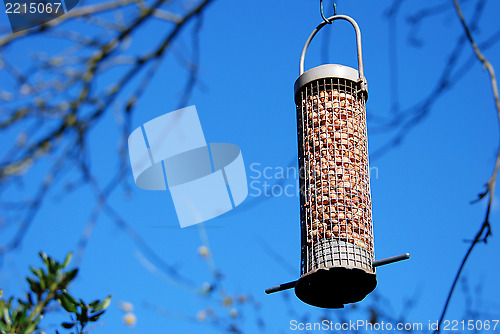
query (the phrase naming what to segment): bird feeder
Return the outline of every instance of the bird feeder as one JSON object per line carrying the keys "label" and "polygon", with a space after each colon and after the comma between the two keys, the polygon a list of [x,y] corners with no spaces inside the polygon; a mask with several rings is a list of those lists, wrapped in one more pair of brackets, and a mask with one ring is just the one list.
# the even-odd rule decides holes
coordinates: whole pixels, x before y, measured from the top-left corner
{"label": "bird feeder", "polygon": [[[301,260],[301,276],[299,280],[268,289],[267,294],[294,287],[297,297],[310,305],[326,308],[342,308],[344,304],[358,302],[365,298],[377,286],[376,266],[409,258],[409,253],[374,262],[374,247],[367,140],[366,113],[365,105],[368,95],[363,67],[360,30],[356,22],[348,16],[336,15],[319,25],[307,39],[300,58],[300,75],[294,85],[297,116],[298,150],[300,176]],[[310,43],[319,30],[327,24],[339,19],[346,20],[352,24],[356,32],[358,69],[336,64],[321,65],[304,72],[305,55]]]}

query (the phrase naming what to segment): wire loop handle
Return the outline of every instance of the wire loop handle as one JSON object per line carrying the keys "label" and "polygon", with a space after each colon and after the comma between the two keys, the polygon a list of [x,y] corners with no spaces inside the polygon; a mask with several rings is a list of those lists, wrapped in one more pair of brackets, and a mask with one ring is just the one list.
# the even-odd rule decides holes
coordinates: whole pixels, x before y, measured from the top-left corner
{"label": "wire loop handle", "polygon": [[364,76],[363,63],[362,56],[361,35],[359,27],[356,21],[350,17],[345,15],[335,15],[328,18],[327,21],[324,21],[317,26],[311,34],[307,40],[303,48],[300,58],[300,66],[299,70],[301,76],[304,72],[305,57],[307,50],[311,42],[314,37],[319,31],[322,28],[330,22],[330,23],[337,19],[345,20],[351,23],[355,30],[356,35],[357,49],[357,53],[359,73],[359,80],[365,84],[366,80]]}

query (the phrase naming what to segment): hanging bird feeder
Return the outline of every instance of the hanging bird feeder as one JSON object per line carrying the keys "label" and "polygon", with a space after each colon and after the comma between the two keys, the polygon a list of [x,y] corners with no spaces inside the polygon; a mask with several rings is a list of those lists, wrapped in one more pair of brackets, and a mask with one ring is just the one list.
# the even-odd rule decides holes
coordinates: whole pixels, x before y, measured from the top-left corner
{"label": "hanging bird feeder", "polygon": [[[366,80],[364,76],[359,25],[351,18],[344,15],[335,15],[322,22],[307,39],[300,58],[300,75],[294,86],[296,103],[300,176],[301,254],[301,276],[299,280],[266,289],[267,294],[294,287],[297,297],[310,305],[326,308],[343,308],[344,304],[358,302],[365,298],[377,285],[375,267],[409,258],[409,253],[374,262],[374,248],[367,140],[366,113],[365,104],[368,96]],[[305,55],[310,43],[319,30],[335,20],[346,20],[352,24],[356,32],[358,65],[359,70],[338,64],[321,65],[304,72]]]}

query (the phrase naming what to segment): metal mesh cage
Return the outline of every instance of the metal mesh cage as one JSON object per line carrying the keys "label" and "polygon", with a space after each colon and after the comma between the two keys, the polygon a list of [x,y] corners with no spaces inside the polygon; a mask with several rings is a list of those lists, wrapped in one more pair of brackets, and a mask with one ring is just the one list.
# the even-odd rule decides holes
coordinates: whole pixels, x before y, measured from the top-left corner
{"label": "metal mesh cage", "polygon": [[[370,193],[364,94],[358,94],[359,85],[353,81],[337,78],[324,78],[309,83],[302,87],[296,96],[298,124],[299,154],[299,168],[303,170],[301,180],[301,191],[302,257],[301,271],[302,275],[319,268],[327,268],[332,266],[359,267],[371,272],[373,259],[373,236]],[[348,247],[349,244],[357,247]]]}

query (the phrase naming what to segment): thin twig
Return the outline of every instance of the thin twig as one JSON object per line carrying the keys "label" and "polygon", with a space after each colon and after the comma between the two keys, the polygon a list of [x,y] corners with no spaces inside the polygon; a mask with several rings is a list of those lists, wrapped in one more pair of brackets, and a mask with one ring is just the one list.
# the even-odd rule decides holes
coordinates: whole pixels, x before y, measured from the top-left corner
{"label": "thin twig", "polygon": [[[110,60],[114,52],[117,48],[117,44],[143,23],[162,4],[170,2],[170,0],[156,0],[152,6],[147,8],[131,21],[130,25],[115,37],[101,45],[98,50],[86,63],[86,70],[77,75],[74,80],[84,81],[82,88],[75,100],[68,99],[68,112],[56,110],[65,102],[49,105],[44,103],[40,106],[28,104],[18,109],[13,118],[0,122],[0,127],[8,128],[23,117],[30,117],[43,120],[45,114],[53,113],[53,118],[59,120],[54,129],[34,144],[23,144],[21,151],[19,145],[15,144],[16,152],[24,152],[18,160],[13,163],[4,158],[0,166],[0,182],[6,186],[11,178],[13,182],[42,156],[46,158],[48,152],[57,152],[57,139],[68,139],[69,135],[77,135],[77,140],[74,144],[78,152],[85,153],[84,137],[113,103],[123,89],[148,62],[153,62],[152,70],[154,71],[160,63],[170,44],[191,19],[201,12],[212,0],[206,0],[202,1],[188,13],[184,14],[182,18],[165,37],[157,47],[149,51],[145,55],[137,57],[130,71],[126,72],[115,89],[103,96],[90,97],[90,85],[97,77],[97,72],[102,72],[105,58]],[[48,188],[47,184],[43,184],[39,193],[28,207],[26,216],[20,225],[18,232],[10,242],[0,246],[0,255],[5,253],[19,246],[27,232],[36,213],[46,195]],[[123,227],[127,234],[152,261],[157,263],[168,273],[170,269],[148,248],[144,241],[131,227],[117,219],[113,211],[98,201],[91,221],[94,221],[102,210],[115,217],[115,222]],[[125,112],[128,118],[124,132],[130,128],[130,115],[135,103],[145,89],[150,79],[146,79],[141,83],[127,104]],[[84,167],[80,169],[85,183],[89,183],[90,176],[89,169],[81,158],[77,163]],[[93,107],[94,112],[81,115],[77,115],[78,110],[88,106]],[[153,73],[147,72],[148,77],[153,78]],[[38,121],[36,129],[43,128]],[[65,155],[58,156],[65,161]],[[41,138],[32,134],[31,138]],[[65,171],[70,169],[65,163]],[[83,159],[85,154],[79,154]],[[123,3],[128,1],[119,1]]]}
{"label": "thin twig", "polygon": [[[375,160],[386,154],[392,149],[400,145],[410,132],[428,116],[438,101],[445,93],[450,91],[465,75],[471,68],[469,60],[462,66],[457,69],[459,62],[459,56],[463,51],[467,40],[465,36],[461,36],[457,40],[456,44],[449,54],[448,59],[439,79],[430,93],[412,106],[401,111],[387,123],[371,129],[371,133],[397,129],[396,132],[387,142],[377,149],[371,155],[371,159]],[[476,19],[470,27],[471,32],[478,28],[479,18],[484,11],[485,0],[481,0],[475,5],[474,16]],[[484,48],[491,47],[491,42],[484,46]]]}
{"label": "thin twig", "polygon": [[62,171],[68,157],[71,151],[72,144],[70,143],[64,153],[55,162],[50,170],[45,176],[45,178],[38,190],[35,198],[30,205],[26,213],[25,217],[20,224],[14,237],[7,243],[0,246],[0,257],[4,256],[8,252],[20,246],[20,245],[30,226],[33,222],[42,205],[43,202],[46,198],[47,194],[59,177],[59,175]]}
{"label": "thin twig", "polygon": [[82,17],[112,10],[129,5],[136,0],[120,0],[120,1],[105,3],[103,4],[93,5],[77,8],[57,18],[47,22],[33,29],[29,29],[6,35],[0,39],[0,49],[3,48],[13,41],[21,37],[32,35],[44,32],[51,27],[56,26],[70,19],[77,17]]}
{"label": "thin twig", "polygon": [[[439,333],[441,324],[443,321],[456,285],[459,279],[463,269],[474,247],[480,242],[487,242],[487,238],[491,235],[491,228],[489,218],[493,202],[497,176],[500,163],[500,144],[499,146],[496,161],[492,175],[486,184],[487,188],[486,192],[480,195],[482,197],[489,196],[485,218],[468,249],[456,275],[446,301],[439,321],[438,328],[434,333]],[[472,37],[470,30],[464,18],[463,14],[459,5],[458,0],[453,0],[456,11],[468,40],[472,47],[477,58],[489,73],[491,85],[494,97],[497,116],[500,124],[500,101],[494,68],[482,53]]]}

